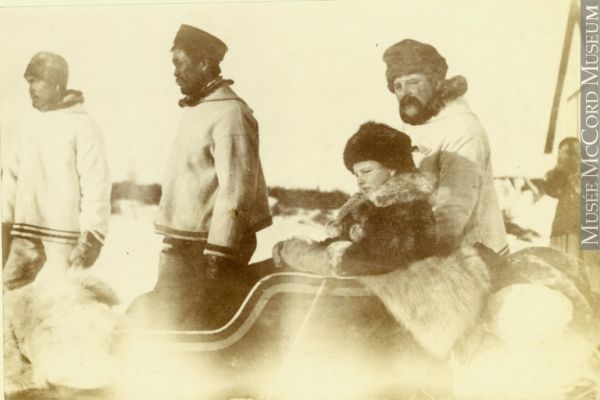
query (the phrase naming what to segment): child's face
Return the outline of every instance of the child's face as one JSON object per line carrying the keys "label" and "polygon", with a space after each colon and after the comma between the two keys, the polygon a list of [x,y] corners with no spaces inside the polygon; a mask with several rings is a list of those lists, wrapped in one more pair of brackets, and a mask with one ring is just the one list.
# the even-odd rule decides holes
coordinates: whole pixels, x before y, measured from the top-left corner
{"label": "child's face", "polygon": [[395,174],[395,171],[382,165],[381,163],[371,160],[358,162],[353,165],[354,176],[356,176],[359,189],[363,194],[368,195],[388,180],[391,176]]}

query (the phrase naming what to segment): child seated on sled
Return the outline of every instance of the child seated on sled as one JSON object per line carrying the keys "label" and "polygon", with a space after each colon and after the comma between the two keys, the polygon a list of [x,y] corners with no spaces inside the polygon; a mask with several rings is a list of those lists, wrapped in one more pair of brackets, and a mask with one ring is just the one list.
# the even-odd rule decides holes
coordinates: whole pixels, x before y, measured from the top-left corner
{"label": "child seated on sled", "polygon": [[332,272],[339,275],[370,275],[386,273],[433,254],[435,250],[435,230],[434,216],[429,201],[433,188],[433,182],[416,169],[412,156],[411,140],[407,135],[384,124],[367,121],[346,143],[343,157],[346,168],[356,176],[359,189],[339,210],[337,218],[327,226],[328,239],[319,243],[295,238],[277,243],[273,250],[273,258],[277,266],[324,275]]}

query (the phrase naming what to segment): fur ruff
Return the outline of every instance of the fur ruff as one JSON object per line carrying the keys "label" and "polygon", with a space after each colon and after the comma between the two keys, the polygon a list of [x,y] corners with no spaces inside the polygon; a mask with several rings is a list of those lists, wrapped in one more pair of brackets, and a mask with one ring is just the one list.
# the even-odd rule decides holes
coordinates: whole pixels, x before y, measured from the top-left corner
{"label": "fur ruff", "polygon": [[114,332],[119,319],[117,313],[111,309],[118,301],[116,294],[105,284],[85,271],[70,269],[62,275],[46,279],[39,279],[30,284],[15,290],[6,292],[4,296],[5,308],[4,320],[5,332],[4,340],[5,390],[7,394],[25,390],[45,387],[49,384],[86,389],[101,387],[109,383],[112,371],[112,357],[110,353]]}
{"label": "fur ruff", "polygon": [[375,207],[387,207],[392,205],[410,202],[429,198],[432,194],[434,189],[434,176],[418,171],[413,172],[401,173],[393,176],[387,181],[367,197],[360,193],[356,193],[350,197],[339,210],[336,219],[334,223],[341,223],[344,218],[352,213],[355,219],[360,219],[360,216],[354,214],[360,210],[364,204],[370,201]]}
{"label": "fur ruff", "polygon": [[178,103],[180,107],[193,107],[199,104],[201,101],[203,99],[212,93],[220,87],[224,85],[231,85],[235,82],[232,80],[224,79],[220,76],[219,76],[192,94],[180,99]]}
{"label": "fur ruff", "polygon": [[448,356],[454,347],[478,321],[490,289],[490,276],[485,264],[473,248],[465,248],[446,257],[431,257],[414,262],[406,269],[400,269],[385,275],[358,277],[363,284],[379,297],[391,314],[413,335],[415,339],[426,351],[437,357],[444,358]]}
{"label": "fur ruff", "polygon": [[462,96],[467,92],[468,88],[468,84],[465,78],[460,75],[458,75],[443,81],[440,90],[439,95],[442,100],[446,102],[450,101]]}
{"label": "fur ruff", "polygon": [[84,103],[84,97],[81,91],[73,90],[67,90],[64,97],[60,102],[48,105],[40,109],[40,111],[51,111],[68,108],[78,104]]}
{"label": "fur ruff", "polygon": [[427,199],[430,197],[434,189],[431,179],[424,173],[417,171],[397,174],[391,177],[382,185],[370,194],[369,198],[376,207],[387,207],[392,205]]}

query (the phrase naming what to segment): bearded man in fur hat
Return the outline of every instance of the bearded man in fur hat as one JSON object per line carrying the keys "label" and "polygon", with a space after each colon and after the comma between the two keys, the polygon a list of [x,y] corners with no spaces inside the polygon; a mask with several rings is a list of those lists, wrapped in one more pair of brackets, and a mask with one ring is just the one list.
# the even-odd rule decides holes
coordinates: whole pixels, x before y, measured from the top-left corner
{"label": "bearded man in fur hat", "polygon": [[206,326],[215,323],[208,315],[224,314],[219,309],[226,302],[232,303],[237,284],[243,278],[249,261],[256,247],[256,232],[271,224],[266,185],[259,157],[258,125],[250,108],[231,88],[233,81],[222,78],[220,64],[228,48],[220,39],[200,29],[187,25],[182,25],[176,36],[171,50],[174,67],[174,75],[184,97],[178,102],[183,109],[183,118],[168,159],[162,184],[162,196],[155,224],[156,232],[163,236],[164,247],[160,255],[158,282],[153,291],[139,298],[129,309],[129,313],[151,325]]}
{"label": "bearded man in fur hat", "polygon": [[[371,280],[370,287],[428,351],[439,356],[451,348],[456,355],[478,340],[491,334],[490,344],[500,339],[500,349],[509,349],[517,354],[524,349],[532,351],[545,341],[577,355],[577,362],[584,365],[598,343],[594,306],[599,301],[590,290],[589,278],[581,264],[556,250],[540,247],[529,248],[509,255],[504,224],[494,187],[489,144],[487,134],[463,97],[467,90],[467,80],[460,75],[446,80],[447,63],[433,46],[407,38],[387,49],[382,57],[387,66],[386,75],[389,90],[396,96],[404,130],[419,148],[419,170],[438,177],[431,201],[435,217],[438,251],[449,252],[451,257],[441,257],[447,268],[442,270],[430,263],[435,257],[412,265],[413,278],[400,271],[388,275],[388,282]],[[429,274],[439,280],[436,293],[426,300],[408,294],[407,289],[427,287]],[[538,398],[555,398],[571,377],[564,380],[554,379],[550,393]],[[471,374],[480,367],[472,358],[458,375],[468,376],[464,381],[476,381]],[[532,398],[522,390],[528,389],[524,382],[509,386],[515,398]],[[492,398],[490,391],[474,394],[478,391],[468,385],[463,395],[469,398]],[[450,275],[478,271],[479,280],[457,280]],[[455,306],[461,304],[474,312],[454,312],[442,309],[444,304]],[[537,369],[518,369],[512,364],[509,369],[522,379]],[[425,308],[419,312],[412,313],[411,305]],[[498,376],[486,369],[482,376]],[[486,329],[476,320],[479,312]],[[576,350],[580,337],[584,344]],[[444,296],[456,297],[442,301]],[[578,340],[570,340],[573,334]],[[449,290],[438,290],[443,286]],[[486,268],[480,263],[486,261]]]}
{"label": "bearded man in fur hat", "polygon": [[437,230],[438,247],[449,249],[481,243],[502,256],[508,253],[505,228],[494,186],[489,144],[487,134],[475,115],[470,109],[463,96],[467,90],[467,82],[461,75],[446,80],[447,62],[433,46],[410,39],[405,39],[387,49],[382,57],[387,66],[386,75],[388,88],[397,98],[401,120],[405,123],[402,130],[408,133],[420,154],[419,167],[421,171],[432,174],[439,179],[433,199]]}
{"label": "bearded man in fur hat", "polygon": [[42,51],[34,55],[27,67],[24,76],[28,83],[32,104],[37,111],[22,122],[14,133],[15,137],[12,149],[4,160],[2,178],[3,274],[5,290],[11,290],[26,285],[34,280],[45,264],[44,273],[53,266],[64,267],[70,266],[87,268],[93,265],[99,255],[107,231],[110,212],[111,183],[102,135],[97,125],[92,121],[82,105],[84,100],[81,91],[67,90],[68,74],[68,64],[60,55]]}

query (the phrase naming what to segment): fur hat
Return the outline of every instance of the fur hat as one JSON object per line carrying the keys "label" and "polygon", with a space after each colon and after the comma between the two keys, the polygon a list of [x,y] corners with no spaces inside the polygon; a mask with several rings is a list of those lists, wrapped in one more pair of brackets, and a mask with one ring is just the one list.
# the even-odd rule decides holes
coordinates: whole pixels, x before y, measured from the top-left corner
{"label": "fur hat", "polygon": [[405,39],[389,47],[384,53],[383,60],[387,66],[386,75],[390,92],[394,80],[398,77],[415,73],[424,73],[437,80],[444,80],[448,69],[446,61],[433,46],[410,39]]}
{"label": "fur hat", "polygon": [[429,76],[435,81],[441,82],[439,89],[439,95],[442,100],[450,100],[463,95],[467,91],[468,87],[467,81],[463,76],[458,75],[446,80],[448,67],[445,58],[441,56],[433,46],[410,39],[405,39],[388,48],[384,53],[383,60],[387,64],[386,75],[388,88],[390,92],[394,93],[393,82],[399,77],[416,73],[423,73]]}
{"label": "fur hat", "polygon": [[182,24],[175,37],[173,46],[171,50],[179,47],[185,50],[202,50],[206,52],[212,57],[215,62],[219,63],[223,60],[224,56],[228,49],[225,43],[218,38],[205,31],[189,25]]}
{"label": "fur hat", "polygon": [[24,74],[24,79],[40,79],[48,82],[66,87],[68,80],[68,64],[62,56],[50,52],[40,51],[33,56],[30,61]]}
{"label": "fur hat", "polygon": [[387,125],[370,121],[363,124],[359,129],[347,142],[344,151],[344,164],[349,171],[353,172],[353,165],[358,162],[371,160],[376,161],[389,168],[404,172],[415,170],[415,165],[412,156],[412,151],[411,140],[409,136]]}

